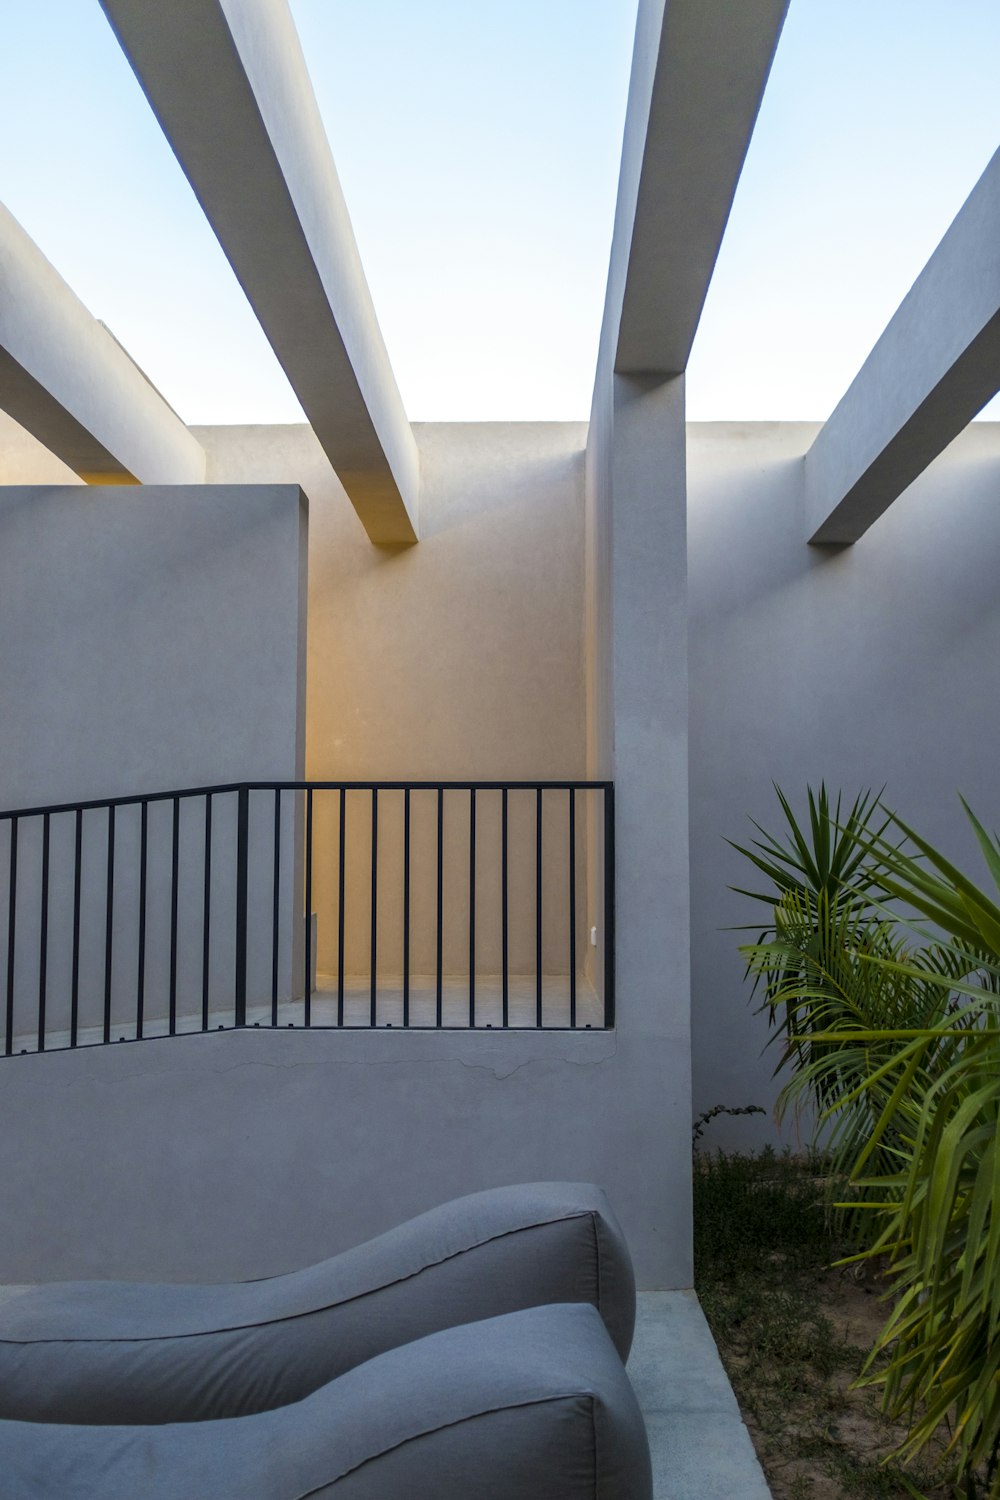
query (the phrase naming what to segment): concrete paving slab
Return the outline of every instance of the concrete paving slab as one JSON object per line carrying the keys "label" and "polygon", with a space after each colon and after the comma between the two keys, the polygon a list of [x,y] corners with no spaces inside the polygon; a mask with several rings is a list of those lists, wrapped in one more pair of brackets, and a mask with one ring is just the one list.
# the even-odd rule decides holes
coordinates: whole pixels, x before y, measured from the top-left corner
{"label": "concrete paving slab", "polygon": [[652,1456],[655,1500],[771,1500],[770,1492],[702,1310],[693,1291],[640,1291],[636,1330],[628,1371],[646,1421]]}

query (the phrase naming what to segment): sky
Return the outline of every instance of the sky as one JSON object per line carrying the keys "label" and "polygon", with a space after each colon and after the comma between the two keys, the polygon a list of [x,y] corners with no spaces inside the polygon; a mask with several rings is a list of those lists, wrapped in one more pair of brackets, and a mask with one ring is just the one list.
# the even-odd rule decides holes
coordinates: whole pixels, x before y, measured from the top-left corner
{"label": "sky", "polygon": [[[589,412],[609,250],[637,0],[291,0],[403,403],[412,420],[585,420]],[[813,419],[827,417],[1000,143],[1000,5],[996,0],[793,0],[694,349],[688,380],[689,417],[698,420]],[[94,314],[104,320],[186,421],[193,423],[302,421],[297,403],[95,0],[0,0],[0,197]]]}

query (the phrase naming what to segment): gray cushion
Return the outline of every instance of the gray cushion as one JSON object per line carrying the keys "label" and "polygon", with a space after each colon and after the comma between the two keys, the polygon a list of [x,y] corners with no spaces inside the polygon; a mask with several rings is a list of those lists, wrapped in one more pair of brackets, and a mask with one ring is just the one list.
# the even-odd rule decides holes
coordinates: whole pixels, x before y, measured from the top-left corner
{"label": "gray cushion", "polygon": [[491,1190],[453,1201],[350,1251],[303,1271],[252,1282],[207,1286],[88,1282],[0,1290],[0,1418],[73,1423],[159,1423],[244,1416],[298,1400],[371,1357],[437,1330],[551,1302],[588,1302],[598,1309],[623,1360],[628,1355],[634,1323],[635,1291],[629,1254],[603,1191],[587,1184],[537,1184]]}
{"label": "gray cushion", "polygon": [[434,1334],[362,1364],[298,1403],[246,1418],[148,1427],[99,1427],[0,1421],[0,1462],[4,1500],[303,1500],[474,1500],[649,1500],[652,1491],[645,1429],[624,1369],[594,1308],[577,1304],[534,1309]]}

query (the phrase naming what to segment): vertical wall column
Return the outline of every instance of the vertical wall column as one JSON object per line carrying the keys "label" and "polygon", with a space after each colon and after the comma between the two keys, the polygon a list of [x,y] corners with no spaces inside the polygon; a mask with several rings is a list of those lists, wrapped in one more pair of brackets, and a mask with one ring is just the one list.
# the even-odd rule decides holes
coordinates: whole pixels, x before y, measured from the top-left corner
{"label": "vertical wall column", "polygon": [[685,410],[683,377],[609,375],[600,383],[588,457],[590,774],[614,777],[616,789],[616,1023],[636,1146],[636,1167],[643,1175],[657,1253],[654,1284],[679,1287],[691,1283],[690,1158],[690,973],[689,956]]}

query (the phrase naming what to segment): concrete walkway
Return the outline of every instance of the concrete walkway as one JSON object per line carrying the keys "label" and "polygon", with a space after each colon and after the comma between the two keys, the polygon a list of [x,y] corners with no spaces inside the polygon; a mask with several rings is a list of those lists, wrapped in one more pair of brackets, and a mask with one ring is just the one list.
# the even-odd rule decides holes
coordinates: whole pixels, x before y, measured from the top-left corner
{"label": "concrete walkway", "polygon": [[646,1421],[652,1456],[655,1500],[772,1500],[768,1488],[707,1323],[693,1291],[639,1292],[635,1339],[627,1368]]}

